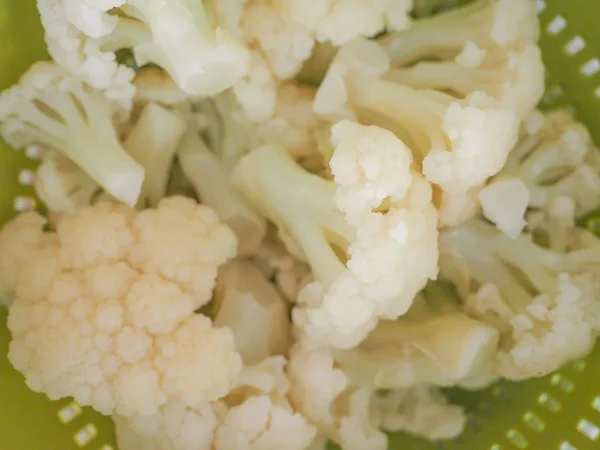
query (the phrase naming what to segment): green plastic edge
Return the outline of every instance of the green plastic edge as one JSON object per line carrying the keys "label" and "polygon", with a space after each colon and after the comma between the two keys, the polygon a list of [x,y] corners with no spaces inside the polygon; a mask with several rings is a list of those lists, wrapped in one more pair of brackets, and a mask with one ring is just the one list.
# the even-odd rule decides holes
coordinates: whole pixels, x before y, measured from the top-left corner
{"label": "green plastic edge", "polygon": [[[583,418],[592,423],[600,423],[600,390],[597,385],[600,378],[600,347],[585,361],[579,361],[548,377],[523,383],[501,383],[486,391],[477,393],[451,392],[452,401],[465,405],[471,418],[464,434],[458,441],[433,443],[403,435],[391,437],[390,448],[408,450],[451,450],[455,449],[492,450],[527,448],[537,450],[559,449],[567,443],[579,450],[600,449],[600,443],[589,438],[576,429]],[[578,118],[589,125],[594,124],[600,111],[600,99],[593,94],[600,81],[598,74],[584,78],[580,68],[600,51],[600,6],[588,0],[547,0],[546,10],[540,15],[543,29],[559,14],[567,20],[566,28],[555,36],[542,32],[541,44],[549,73],[547,85],[549,94],[544,102],[544,107],[572,106]],[[80,448],[72,437],[89,423],[94,425],[97,435],[86,447],[102,450],[115,446],[111,420],[87,408],[67,425],[59,421],[58,412],[72,400],[50,401],[43,395],[33,393],[26,386],[21,375],[15,372],[3,356],[0,360],[0,412],[1,419],[0,448],[30,450],[68,450]],[[0,0],[0,89],[12,85],[33,61],[47,58],[34,0]],[[34,161],[0,143],[2,162],[0,166],[0,224],[14,215],[13,201],[16,195],[32,196],[32,189],[18,184],[18,174],[22,169],[35,167]],[[587,42],[586,47],[574,57],[562,49],[572,38],[579,35]],[[0,355],[6,355],[9,336],[6,327],[0,328]],[[600,128],[590,127],[596,142],[600,142]],[[7,313],[0,311],[0,322],[4,323]]]}

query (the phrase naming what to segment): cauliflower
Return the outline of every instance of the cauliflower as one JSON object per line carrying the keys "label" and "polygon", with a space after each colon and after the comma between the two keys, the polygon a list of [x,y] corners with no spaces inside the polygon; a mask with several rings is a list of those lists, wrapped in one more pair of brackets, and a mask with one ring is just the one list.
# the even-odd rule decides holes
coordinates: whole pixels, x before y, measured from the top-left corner
{"label": "cauliflower", "polygon": [[224,266],[220,271],[214,297],[214,326],[229,327],[235,335],[236,347],[246,364],[255,364],[273,355],[286,355],[291,339],[291,326],[288,313],[287,306],[277,291],[264,277],[260,270],[250,263],[243,260],[236,260]]}
{"label": "cauliflower", "polygon": [[[183,0],[162,1],[158,0],[118,0],[102,3],[90,3],[83,0],[39,0],[41,14],[46,16],[44,22],[53,56],[58,62],[70,60],[71,66],[86,78],[92,77],[90,66],[94,65],[95,59],[100,59],[102,68],[111,68],[113,74],[120,69],[116,66],[114,52],[123,49],[131,49],[139,67],[152,62],[168,72],[182,90],[191,95],[214,95],[229,88],[248,72],[249,56],[245,48],[220,26],[212,23],[204,5]],[[75,57],[68,54],[74,51],[78,53],[76,61],[72,61]],[[70,25],[80,33],[68,30]]]}
{"label": "cauliflower", "polygon": [[408,431],[433,440],[453,438],[461,432],[465,421],[464,412],[458,407],[448,405],[444,397],[434,388],[423,386],[407,389],[392,389],[385,394],[375,391],[372,386],[354,383],[347,370],[339,367],[335,358],[324,349],[309,348],[298,342],[292,349],[288,370],[291,402],[311,423],[315,424],[323,435],[337,443],[344,449],[353,450],[384,450],[388,448],[388,438],[384,431]]}
{"label": "cauliflower", "polygon": [[272,2],[264,0],[252,0],[247,2],[241,21],[241,25],[246,41],[250,47],[258,48],[266,58],[275,77],[281,79],[288,79],[294,77],[300,70],[304,61],[310,57],[314,43],[314,39],[310,30],[295,23],[288,17],[284,16],[279,8],[278,2]]}
{"label": "cauliflower", "polygon": [[[87,4],[79,0],[72,1],[60,0],[37,0],[37,6],[45,33],[45,39],[49,53],[54,61],[75,77],[87,83],[93,88],[101,91],[112,101],[119,104],[126,110],[131,109],[135,89],[131,83],[136,73],[133,69],[118,62],[115,54],[102,47],[102,43],[85,35],[71,21],[79,21],[81,25],[85,25],[85,20],[81,20],[78,13],[86,13],[84,17],[91,19],[88,24],[94,22],[97,26],[95,34],[109,33],[117,18],[106,14],[98,15],[99,10],[92,6],[85,8]],[[92,16],[87,15],[91,12]]]}
{"label": "cauliflower", "polygon": [[[257,148],[241,159],[233,174],[234,183],[278,228],[280,236],[290,251],[310,264],[316,281],[305,286],[299,297],[300,307],[294,311],[294,321],[314,338],[340,348],[356,346],[376,324],[379,318],[396,318],[408,310],[416,293],[437,273],[437,223],[435,210],[431,202],[431,188],[418,174],[410,169],[412,157],[406,147],[388,131],[375,127],[366,127],[350,122],[342,122],[335,125],[332,132],[332,141],[337,148],[330,164],[336,178],[334,183],[305,172],[281,147],[267,146]],[[385,213],[372,211],[380,206]]]}
{"label": "cauliflower", "polygon": [[195,309],[209,302],[218,267],[235,254],[235,239],[230,230],[220,224],[214,212],[190,199],[173,197],[160,202],[157,209],[137,212],[124,205],[99,203],[59,220],[56,232],[42,232],[44,221],[32,214],[15,219],[0,235],[2,240],[13,236],[15,240],[27,243],[29,256],[16,275],[15,298],[9,310],[8,327],[13,337],[9,349],[9,359],[15,368],[23,374],[29,387],[54,399],[73,396],[80,405],[88,405],[105,414],[152,414],[171,399],[178,399],[189,405],[218,399],[229,391],[241,367],[241,359],[234,347],[234,337],[230,330],[215,327],[207,317],[194,313]]}
{"label": "cauliflower", "polygon": [[458,385],[470,388],[483,388],[493,379],[492,371],[499,339],[499,332],[494,328],[471,318],[459,311],[457,306],[439,310],[428,305],[423,296],[418,296],[414,305],[407,315],[394,321],[382,321],[361,344],[351,350],[335,350],[332,354],[338,367],[345,372],[349,380],[354,384],[376,390],[401,389],[430,385],[450,387]]}
{"label": "cauliflower", "polygon": [[[385,37],[380,41],[389,53],[394,69],[385,75],[387,79],[418,89],[435,89],[449,91],[463,99],[475,91],[483,91],[498,101],[500,105],[515,112],[520,118],[524,118],[534,109],[544,93],[544,67],[537,41],[539,36],[537,15],[532,0],[479,0],[473,5],[443,13],[431,18],[417,20],[414,27]],[[415,60],[425,59],[410,67],[404,67]]]}
{"label": "cauliflower", "polygon": [[388,24],[393,29],[405,29],[409,23],[408,14],[413,5],[411,0],[396,1],[386,0],[375,3],[363,0],[331,0],[316,2],[307,7],[306,3],[296,0],[281,0],[274,2],[267,2],[263,0],[252,0],[247,3],[241,21],[242,29],[249,44],[258,47],[267,57],[274,73],[278,78],[288,79],[296,75],[310,56],[316,41],[321,42],[329,41],[338,46],[359,37],[372,37],[385,29]]}
{"label": "cauliflower", "polygon": [[310,5],[298,0],[280,0],[273,2],[262,0],[237,1],[231,2],[222,0],[214,2],[214,7],[220,22],[227,23],[226,28],[246,44],[251,54],[251,61],[248,75],[233,87],[235,94],[252,121],[267,121],[276,111],[276,97],[280,82],[291,79],[299,74],[303,66],[311,57],[316,44],[331,41],[336,47],[357,37],[372,37],[388,27],[395,29],[405,29],[409,23],[408,14],[412,6],[412,0],[384,0],[375,3],[363,0],[331,0],[316,2]]}
{"label": "cauliflower", "polygon": [[498,328],[502,335],[495,371],[499,375],[509,379],[518,380],[546,375],[572,360],[585,356],[592,348],[600,329],[600,308],[597,301],[600,290],[600,255],[598,243],[582,248],[571,246],[556,252],[536,242],[532,234],[526,232],[515,239],[507,237],[485,222],[476,219],[466,224],[443,232],[440,238],[440,275],[455,282],[469,314]]}
{"label": "cauliflower", "polygon": [[21,78],[18,84],[0,93],[0,134],[11,146],[18,148],[33,144],[37,144],[63,153],[112,196],[130,205],[134,205],[139,196],[144,178],[144,169],[126,153],[119,141],[113,122],[112,104],[100,92],[93,90],[70,76],[52,62],[37,62]]}
{"label": "cauliflower", "polygon": [[126,150],[145,170],[145,178],[137,204],[142,207],[149,206],[156,206],[160,200],[165,194],[168,180],[168,176],[177,148],[187,130],[187,125],[184,119],[176,114],[155,103],[149,103],[143,107],[137,120],[127,135],[123,145]]}
{"label": "cauliflower", "polygon": [[121,450],[221,450],[244,449],[252,450],[284,448],[292,450],[303,450],[307,448],[315,436],[315,429],[299,414],[294,412],[286,398],[289,387],[283,369],[286,360],[280,356],[267,359],[256,365],[244,367],[233,390],[221,400],[190,407],[178,402],[172,402],[162,407],[159,412],[151,416],[138,416],[127,419],[116,417],[117,437]]}
{"label": "cauliflower", "polygon": [[231,228],[238,238],[240,254],[246,254],[257,248],[260,244],[266,231],[266,221],[254,211],[233,187],[230,181],[230,173],[234,164],[239,156],[233,156],[243,153],[243,144],[236,141],[236,136],[230,132],[237,130],[224,130],[223,134],[215,144],[212,149],[208,147],[201,136],[198,127],[191,123],[177,151],[177,155],[184,174],[190,181],[202,202],[215,210],[221,219]]}
{"label": "cauliflower", "polygon": [[279,0],[278,3],[285,17],[311,31],[316,42],[330,42],[336,46],[342,45],[358,37],[372,37],[385,30],[403,30],[409,27],[410,21],[409,14],[413,6],[413,0],[385,0],[374,2],[367,0],[327,0],[314,2],[309,5],[299,0]]}
{"label": "cauliflower", "polygon": [[[523,118],[535,108],[543,96],[545,84],[545,71],[539,47],[533,43],[527,43],[523,48],[499,55],[490,52],[481,62],[470,63],[464,62],[459,58],[468,53],[461,53],[456,61],[432,62],[421,62],[409,68],[393,69],[386,75],[386,79],[417,89],[435,89],[449,91],[461,98],[467,97],[471,93],[479,91],[485,92],[498,101],[499,105],[515,112],[519,117]],[[468,48],[466,52],[472,49]]]}
{"label": "cauliflower", "polygon": [[535,8],[535,2],[528,0],[476,0],[468,5],[451,9],[431,17],[415,20],[409,29],[392,32],[381,39],[381,43],[389,54],[395,67],[406,66],[423,59],[436,60],[453,59],[475,43],[479,48],[492,52],[504,52],[508,49],[516,49],[526,42],[537,42],[539,35],[539,25]]}
{"label": "cauliflower", "polygon": [[41,165],[36,170],[35,192],[37,196],[53,214],[71,214],[90,204],[93,196],[99,189],[99,185],[69,159],[61,153],[56,151],[45,152]]}
{"label": "cauliflower", "polygon": [[330,116],[356,117],[365,122],[385,127],[392,131],[409,146],[426,179],[446,192],[463,193],[476,186],[483,184],[488,178],[501,170],[511,149],[517,140],[520,121],[515,113],[498,105],[497,101],[482,91],[474,91],[462,100],[445,93],[428,90],[419,90],[384,78],[389,66],[389,58],[375,42],[356,40],[340,49],[317,93],[314,106],[317,112]]}
{"label": "cauliflower", "polygon": [[[555,110],[543,116],[541,125],[525,132],[512,152],[498,178],[517,177],[523,182],[529,192],[528,206],[532,208],[541,208],[549,204],[552,199],[561,196],[568,196],[576,201],[576,213],[578,217],[588,214],[600,206],[600,165],[595,160],[598,150],[593,144],[588,130],[578,122],[565,110]],[[521,202],[526,200],[521,196]]]}
{"label": "cauliflower", "polygon": [[[329,353],[323,349],[311,349],[298,344],[292,348],[288,370],[288,375],[290,382],[290,398],[293,405],[310,422],[317,426],[320,432],[325,434],[328,438],[340,443],[344,440],[349,443],[353,441],[358,442],[356,448],[364,450],[387,449],[387,436],[378,430],[375,424],[371,421],[368,412],[369,403],[362,402],[359,408],[351,408],[348,401],[344,409],[333,407],[337,399],[345,394],[347,390],[351,393],[346,375],[339,369],[335,368],[335,362]],[[352,423],[352,427],[342,427],[342,421]]]}

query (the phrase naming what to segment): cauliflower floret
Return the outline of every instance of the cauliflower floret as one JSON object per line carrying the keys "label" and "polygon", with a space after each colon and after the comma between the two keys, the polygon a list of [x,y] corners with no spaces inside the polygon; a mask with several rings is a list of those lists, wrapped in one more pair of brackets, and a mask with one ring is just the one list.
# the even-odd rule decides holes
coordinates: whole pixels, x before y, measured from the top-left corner
{"label": "cauliflower floret", "polygon": [[593,144],[589,131],[580,123],[576,122],[572,115],[564,110],[557,110],[544,115],[542,124],[524,133],[519,142],[509,155],[506,165],[498,176],[499,179],[509,176],[518,177],[530,192],[528,206],[535,209],[544,207],[554,198],[561,196],[573,198],[576,203],[576,213],[579,218],[596,209],[600,204],[600,165],[595,164],[594,158],[598,150]]}
{"label": "cauliflower floret", "polygon": [[471,188],[483,184],[488,178],[501,170],[511,149],[517,140],[520,120],[514,112],[500,107],[494,99],[482,91],[474,91],[462,100],[442,92],[415,89],[384,78],[389,66],[389,58],[375,42],[356,40],[341,48],[318,91],[314,106],[317,112],[330,116],[355,116],[365,122],[385,127],[392,131],[410,147],[417,163],[421,165],[425,178],[447,192],[465,192]]}
{"label": "cauliflower floret", "polygon": [[113,104],[98,91],[93,90],[70,76],[54,63],[44,61],[35,64],[21,77],[20,82],[0,94],[0,132],[5,140],[13,147],[18,148],[33,144],[37,144],[63,153],[110,194],[129,205],[134,205],[140,193],[144,177],[144,169],[122,149],[113,121]]}
{"label": "cauliflower floret", "polygon": [[[524,233],[515,239],[509,238],[481,220],[477,219],[462,226],[445,231],[440,237],[440,270],[442,276],[456,283],[468,313],[497,327],[502,333],[500,349],[497,360],[496,374],[516,380],[542,376],[555,370],[571,360],[585,356],[591,349],[600,330],[600,308],[597,303],[600,287],[598,276],[600,264],[599,243],[581,248],[568,248],[562,251],[554,251],[536,243],[530,233]],[[469,275],[466,280],[459,276],[461,271]],[[474,292],[466,282],[473,284]]]}
{"label": "cauliflower floret", "polygon": [[[191,95],[214,95],[229,88],[248,72],[249,52],[224,29],[211,23],[206,7],[201,4],[194,5],[182,0],[166,2],[154,0],[117,0],[105,3],[92,3],[82,0],[40,0],[43,23],[47,31],[47,39],[54,58],[68,69],[92,84],[99,84],[91,69],[98,67],[104,69],[108,79],[114,79],[122,67],[116,61],[115,52],[122,49],[131,49],[139,67],[151,62],[168,71],[183,91]],[[131,81],[131,72],[126,72]]]}
{"label": "cauliflower floret", "polygon": [[[234,172],[234,182],[255,205],[277,225],[280,235],[290,251],[308,262],[317,281],[306,286],[298,299],[304,305],[294,311],[294,320],[311,336],[337,347],[354,347],[375,326],[379,317],[394,318],[407,312],[415,295],[437,272],[437,218],[431,199],[431,186],[410,169],[411,156],[405,146],[388,131],[343,121],[334,127],[333,136],[336,152],[331,164],[338,182],[328,181],[303,171],[283,149],[273,146],[257,148],[241,160]],[[332,245],[349,256],[348,261],[340,260]],[[350,196],[360,199],[351,203]],[[367,156],[367,150],[377,156]]]}
{"label": "cauliflower floret", "polygon": [[[171,398],[191,405],[220,398],[228,392],[241,367],[241,359],[234,347],[234,338],[231,330],[214,327],[209,318],[194,313],[195,308],[209,301],[218,267],[234,255],[235,239],[231,232],[218,222],[213,212],[189,199],[175,197],[161,201],[156,210],[135,211],[123,205],[100,203],[59,219],[56,233],[42,233],[43,220],[30,215],[20,217],[11,222],[0,235],[0,239],[7,239],[14,232],[22,233],[21,242],[29,242],[31,257],[18,273],[15,298],[9,312],[8,325],[13,337],[9,350],[9,359],[16,369],[23,373],[30,388],[56,399],[71,396],[82,405],[90,405],[104,414],[153,414]],[[39,231],[32,236],[33,226]]]}
{"label": "cauliflower floret", "polygon": [[221,400],[203,403],[195,406],[188,406],[180,402],[170,402],[161,408],[156,414],[149,416],[135,416],[128,419],[116,417],[117,432],[121,450],[221,450],[246,449],[251,450],[288,448],[294,450],[305,450],[315,438],[315,427],[308,424],[304,418],[293,410],[286,398],[289,388],[284,371],[285,357],[273,357],[253,366],[244,367],[232,391]]}
{"label": "cauliflower floret", "polygon": [[99,189],[99,185],[74,164],[65,156],[55,151],[45,152],[42,163],[36,170],[35,192],[38,197],[52,214],[71,214],[84,207],[89,205],[93,196]]}
{"label": "cauliflower floret", "polygon": [[[90,39],[73,24],[86,24],[90,27],[89,31],[97,37],[110,32],[114,29],[116,17],[105,14],[93,7],[87,7],[85,12],[92,12],[92,16],[85,14],[85,21],[79,22],[81,18],[76,7],[86,7],[82,1],[69,2],[62,0],[37,0],[37,6],[45,32],[45,38],[48,50],[54,61],[74,76],[86,82],[93,88],[103,91],[107,98],[122,105],[125,110],[131,109],[135,89],[131,83],[135,75],[134,70],[118,62],[115,54],[103,48],[98,40]],[[93,14],[95,9],[101,15]]]}
{"label": "cauliflower floret", "polygon": [[351,350],[332,350],[338,368],[342,369],[353,384],[378,390],[403,389],[427,385],[443,386],[447,387],[458,386],[470,388],[483,388],[493,377],[492,372],[499,340],[499,332],[491,326],[471,318],[458,310],[458,305],[443,311],[438,311],[430,307],[420,295],[415,301],[415,305],[407,315],[394,321],[382,321],[361,344]]}
{"label": "cauliflower floret", "polygon": [[304,61],[309,58],[314,44],[314,40],[309,30],[290,21],[282,15],[276,4],[263,0],[254,0],[247,3],[241,23],[248,44],[257,46],[268,59],[273,74],[280,79],[286,79],[291,78],[299,72]]}
{"label": "cauliflower floret", "polygon": [[171,401],[160,408],[159,412],[148,416],[136,416],[128,418],[117,415],[113,416],[117,441],[120,450],[213,450],[212,444],[217,427],[221,424],[223,414],[227,407],[220,402],[206,403],[191,407],[180,401]]}
{"label": "cauliflower floret", "polygon": [[232,408],[227,414],[222,425],[217,431],[215,449],[246,449],[250,450],[271,449],[305,450],[313,440],[315,435],[314,427],[309,426],[303,417],[289,409],[275,404],[269,396],[253,396],[240,405]]}
{"label": "cauliflower floret", "polygon": [[337,443],[344,449],[357,450],[383,450],[388,448],[388,437],[383,430],[394,431],[406,431],[426,437],[433,440],[456,437],[462,430],[465,420],[464,414],[459,407],[449,405],[439,392],[426,386],[415,387],[410,389],[389,388],[388,394],[377,393],[372,384],[358,384],[353,381],[353,369],[340,367],[335,359],[326,349],[308,348],[299,343],[292,349],[288,371],[291,386],[290,395],[292,403],[311,423],[315,424],[323,435]]}
{"label": "cauliflower floret", "polygon": [[496,99],[501,106],[514,111],[521,118],[527,116],[536,106],[543,96],[545,85],[545,71],[539,47],[533,43],[527,43],[520,49],[499,55],[491,53],[481,61],[477,61],[472,64],[462,61],[461,57],[474,50],[469,45],[455,62],[448,61],[442,62],[422,62],[408,68],[392,69],[385,78],[417,89],[434,89],[450,91],[459,97],[463,98],[476,91],[482,91]]}
{"label": "cauliflower floret", "polygon": [[358,37],[373,37],[385,29],[398,30],[405,30],[410,23],[409,14],[412,8],[412,0],[382,0],[374,2],[369,0],[330,0],[314,2],[309,5],[301,1],[295,0],[279,0],[279,4],[283,12],[284,16],[312,31],[316,42],[330,42],[337,47]]}
{"label": "cauliflower floret", "polygon": [[527,42],[537,42],[539,35],[539,25],[535,8],[535,2],[527,0],[478,0],[468,5],[451,9],[431,17],[415,20],[410,28],[390,33],[381,39],[382,44],[390,55],[395,67],[406,66],[420,59],[453,59],[461,53],[469,43],[474,43],[482,49],[500,52],[516,48]]}
{"label": "cauliflower floret", "polygon": [[[322,349],[309,349],[297,343],[291,352],[288,370],[288,375],[290,382],[290,397],[292,403],[307,420],[317,426],[319,431],[335,441],[340,442],[349,434],[363,444],[369,442],[375,444],[369,447],[363,447],[363,450],[387,448],[387,436],[377,430],[368,419],[365,424],[359,419],[370,417],[362,415],[352,427],[345,427],[342,434],[341,420],[345,418],[352,420],[352,412],[359,414],[363,411],[341,411],[333,408],[334,403],[349,387],[349,381],[344,372],[335,367],[335,361],[327,351]],[[351,442],[351,438],[346,441]]]}

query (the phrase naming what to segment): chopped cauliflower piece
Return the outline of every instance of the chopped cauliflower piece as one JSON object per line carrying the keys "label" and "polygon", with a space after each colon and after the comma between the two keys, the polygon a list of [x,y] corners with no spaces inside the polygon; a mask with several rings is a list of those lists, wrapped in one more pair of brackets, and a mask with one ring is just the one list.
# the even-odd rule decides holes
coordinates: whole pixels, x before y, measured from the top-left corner
{"label": "chopped cauliflower piece", "polygon": [[474,43],[482,49],[500,52],[516,48],[526,42],[537,42],[539,35],[539,25],[535,8],[535,2],[527,0],[477,0],[467,5],[455,8],[430,17],[415,20],[408,29],[392,32],[382,38],[381,43],[390,55],[395,67],[405,66],[422,59],[451,59],[461,54],[469,43]]}
{"label": "chopped cauliflower piece", "polygon": [[545,71],[539,47],[534,43],[527,43],[523,48],[499,55],[491,53],[474,67],[469,67],[460,62],[422,62],[408,68],[392,69],[385,77],[390,80],[418,89],[435,89],[449,91],[461,98],[467,97],[471,93],[478,91],[485,92],[498,101],[499,105],[513,111],[522,118],[528,115],[537,105],[543,96],[545,85]]}
{"label": "chopped cauliflower piece", "polygon": [[92,16],[84,15],[89,19],[96,19],[87,21],[88,25],[96,25],[89,31],[98,36],[111,31],[115,25],[116,17],[105,14],[96,14],[101,11],[94,7],[86,7],[86,3],[80,0],[71,1],[61,0],[37,0],[37,6],[45,33],[45,39],[50,55],[55,62],[75,77],[85,82],[95,89],[102,91],[110,100],[120,104],[127,110],[131,109],[135,89],[132,83],[135,74],[134,70],[118,62],[115,54],[104,48],[101,41],[97,39],[93,39],[81,32],[75,24],[86,25],[86,20],[78,21],[76,6],[83,7],[86,13],[92,12]]}
{"label": "chopped cauliflower piece", "polygon": [[[546,375],[572,360],[585,356],[591,349],[600,330],[600,307],[597,301],[600,290],[600,254],[597,247],[572,248],[565,251],[553,251],[535,242],[531,234],[525,233],[513,240],[481,220],[476,219],[466,224],[446,231],[440,237],[440,253],[446,256],[440,259],[441,276],[457,283],[468,313],[498,328],[502,334],[495,372],[508,379],[519,380]],[[475,287],[474,292],[459,286],[465,283],[457,278],[456,265],[463,267]]]}
{"label": "chopped cauliflower piece", "polygon": [[[363,387],[368,386],[378,390],[411,388],[424,385],[447,386],[484,387],[476,384],[481,380],[488,380],[492,378],[492,370],[499,338],[498,331],[489,325],[470,318],[456,308],[442,313],[426,307],[424,311],[409,311],[408,315],[394,321],[382,321],[361,344],[351,350],[335,350],[333,355],[338,367],[343,370],[352,383]],[[423,302],[423,298],[418,298],[415,302]]]}
{"label": "chopped cauliflower piece", "polygon": [[352,382],[346,371],[338,366],[336,361],[327,350],[306,347],[298,342],[292,349],[288,371],[290,382],[290,396],[292,404],[312,423],[316,425],[324,436],[340,445],[343,449],[360,450],[384,450],[388,448],[388,437],[384,431],[407,431],[432,439],[446,439],[456,437],[462,430],[465,420],[464,414],[459,407],[449,405],[439,392],[426,386],[422,386],[409,389],[390,390],[386,396],[369,386],[358,385]]}
{"label": "chopped cauliflower piece", "polygon": [[297,0],[280,0],[279,3],[285,17],[312,31],[315,40],[319,42],[330,42],[337,47],[359,37],[373,37],[386,29],[401,30],[407,29],[410,23],[409,14],[413,5],[413,0],[385,0],[374,2],[367,0],[326,0],[315,2],[308,7],[304,2]]}
{"label": "chopped cauliflower piece", "polygon": [[5,140],[13,147],[18,148],[33,144],[37,144],[63,153],[108,192],[116,198],[130,205],[134,205],[140,193],[144,177],[144,169],[129,156],[122,147],[113,124],[113,105],[99,92],[92,89],[73,78],[52,62],[37,62],[21,77],[20,82],[0,94],[0,132]]}
{"label": "chopped cauliflower piece", "polygon": [[354,116],[366,122],[388,128],[408,145],[427,180],[448,192],[465,192],[471,188],[483,184],[488,178],[501,170],[511,149],[517,140],[520,120],[515,113],[499,106],[495,100],[483,91],[474,91],[462,100],[445,93],[428,90],[420,90],[386,79],[385,75],[389,67],[389,59],[381,47],[370,41],[354,41],[340,49],[316,95],[314,107],[317,112],[330,116]]}
{"label": "chopped cauliflower piece", "polygon": [[242,27],[247,43],[260,49],[268,61],[272,72],[278,79],[289,79],[296,75],[300,70],[304,61],[310,57],[314,43],[314,39],[310,30],[293,22],[288,18],[283,16],[276,2],[265,0],[252,0],[247,2],[241,22]]}
{"label": "chopped cauliflower piece", "polygon": [[13,236],[16,240],[29,243],[29,258],[18,274],[14,299],[9,312],[8,325],[13,337],[9,349],[9,361],[24,375],[29,388],[55,399],[73,396],[80,405],[88,405],[105,414],[153,414],[170,399],[178,399],[189,405],[218,399],[229,391],[241,367],[241,359],[234,347],[234,338],[231,330],[214,327],[207,317],[194,313],[195,309],[210,300],[218,266],[230,259],[235,251],[235,239],[232,233],[219,222],[214,212],[190,199],[173,197],[160,202],[157,209],[138,212],[123,205],[99,203],[58,220],[56,232],[41,232],[45,221],[32,214],[18,217],[0,234],[0,240]]}
{"label": "chopped cauliflower piece", "polygon": [[242,29],[247,42],[253,47],[258,47],[267,58],[275,76],[281,79],[289,79],[298,74],[305,61],[309,59],[316,42],[330,42],[334,45],[339,46],[359,37],[373,37],[388,27],[397,30],[403,30],[410,24],[409,13],[412,8],[412,0],[385,0],[374,3],[368,0],[323,0],[310,5],[298,0],[280,0],[273,2],[262,0],[252,0],[247,2],[241,21]]}
{"label": "chopped cauliflower piece", "polygon": [[[336,181],[328,181],[306,172],[281,148],[273,146],[258,147],[241,160],[233,174],[235,183],[260,211],[274,222],[289,250],[303,258],[310,264],[316,281],[305,286],[298,299],[302,306],[294,311],[294,320],[312,337],[340,348],[356,346],[376,324],[379,318],[396,318],[408,310],[416,293],[437,273],[437,218],[431,199],[431,187],[410,166],[412,158],[405,146],[388,131],[375,127],[366,127],[350,122],[336,124],[332,133],[336,151],[331,162]],[[340,258],[332,246],[347,254],[348,261]],[[380,205],[385,213],[372,211]],[[367,156],[366,149],[375,153]]]}
{"label": "chopped cauliflower piece", "polygon": [[95,80],[91,65],[97,65],[115,78],[120,68],[113,53],[123,49],[131,49],[139,67],[152,62],[168,72],[182,90],[191,95],[215,95],[229,88],[248,72],[249,56],[247,50],[224,29],[212,23],[205,6],[201,3],[194,4],[183,0],[172,0],[168,2],[157,0],[117,0],[106,3],[91,3],[84,0],[39,0],[40,6],[49,45],[54,58],[93,85]]}
{"label": "chopped cauliflower piece", "polygon": [[519,177],[530,192],[529,208],[543,208],[554,198],[564,196],[572,197],[576,203],[578,217],[585,215],[600,206],[600,164],[593,162],[598,150],[593,144],[588,130],[574,119],[572,115],[565,110],[560,109],[546,114],[541,125],[524,134],[509,156],[506,165],[498,177],[510,176]]}

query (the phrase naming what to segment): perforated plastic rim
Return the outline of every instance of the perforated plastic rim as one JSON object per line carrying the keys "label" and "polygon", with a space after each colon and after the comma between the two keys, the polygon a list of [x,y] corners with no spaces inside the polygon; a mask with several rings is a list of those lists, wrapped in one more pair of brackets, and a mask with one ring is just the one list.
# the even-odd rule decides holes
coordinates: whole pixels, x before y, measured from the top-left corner
{"label": "perforated plastic rim", "polygon": [[[452,400],[465,406],[469,413],[469,425],[461,438],[454,442],[432,443],[406,436],[392,436],[390,448],[406,450],[497,450],[520,449],[547,450],[591,450],[600,448],[600,367],[600,346],[584,361],[579,361],[548,377],[519,384],[503,382],[486,391],[474,393],[452,392]],[[548,69],[547,94],[543,103],[546,107],[569,106],[581,120],[589,125],[596,142],[600,142],[600,128],[595,127],[600,109],[600,8],[594,0],[536,0],[543,29],[541,44]],[[97,450],[110,450],[114,448],[114,437],[110,419],[85,408],[80,408],[70,400],[51,402],[44,396],[30,392],[19,374],[15,372],[5,358],[9,337],[6,328],[0,327],[0,449],[69,450],[85,447]],[[36,14],[34,0],[0,0],[0,88],[10,86],[33,61],[46,57],[40,26]],[[35,159],[0,145],[0,224],[16,213],[16,209],[30,207],[32,195],[30,170],[35,167]],[[0,322],[4,323],[6,314],[0,311]]]}

